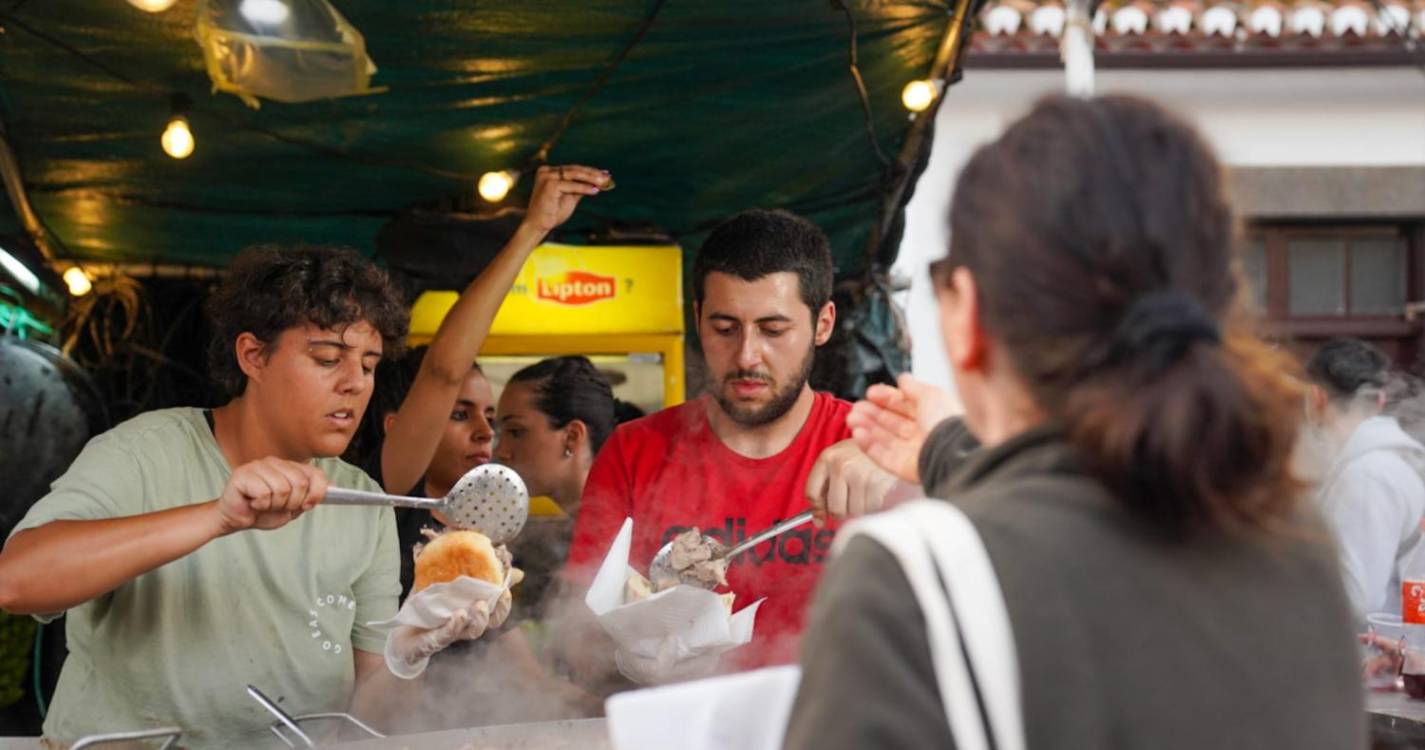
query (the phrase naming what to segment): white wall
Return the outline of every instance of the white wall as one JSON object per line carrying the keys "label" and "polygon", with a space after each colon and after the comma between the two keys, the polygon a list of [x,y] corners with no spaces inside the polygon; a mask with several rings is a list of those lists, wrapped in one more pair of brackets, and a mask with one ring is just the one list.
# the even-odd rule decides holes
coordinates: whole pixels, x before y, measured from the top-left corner
{"label": "white wall", "polygon": [[[1200,127],[1224,163],[1236,166],[1425,166],[1425,75],[1417,68],[1394,68],[1150,71],[1099,71],[1095,80],[1098,93],[1125,93],[1157,99]],[[1039,96],[1063,91],[1062,71],[969,71],[963,81],[950,89],[938,115],[932,157],[907,209],[907,228],[895,269],[912,279],[912,288],[903,299],[910,322],[915,375],[946,388],[950,383],[925,266],[944,254],[948,239],[943,220],[955,176],[974,148],[996,137],[1008,123],[1025,112]]]}

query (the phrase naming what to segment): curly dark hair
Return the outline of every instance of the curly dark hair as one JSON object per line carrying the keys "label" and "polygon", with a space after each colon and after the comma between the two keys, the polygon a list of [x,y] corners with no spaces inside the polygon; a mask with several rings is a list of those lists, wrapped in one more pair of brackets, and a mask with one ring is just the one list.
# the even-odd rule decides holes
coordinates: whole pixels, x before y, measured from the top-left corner
{"label": "curly dark hair", "polygon": [[236,337],[247,331],[269,346],[285,329],[310,323],[329,329],[343,327],[363,320],[371,324],[382,336],[384,357],[400,356],[409,324],[409,314],[403,300],[387,273],[350,248],[307,245],[287,246],[263,245],[245,249],[234,259],[223,282],[206,303],[215,332],[208,351],[211,375],[229,399],[242,394],[247,382],[234,353]]}

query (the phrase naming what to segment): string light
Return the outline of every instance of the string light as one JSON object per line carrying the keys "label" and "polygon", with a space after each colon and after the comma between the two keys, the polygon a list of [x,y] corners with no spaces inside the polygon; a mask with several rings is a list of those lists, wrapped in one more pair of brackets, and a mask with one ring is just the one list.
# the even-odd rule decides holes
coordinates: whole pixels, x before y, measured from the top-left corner
{"label": "string light", "polygon": [[512,188],[516,180],[516,174],[509,170],[487,172],[482,175],[478,182],[477,189],[482,198],[491,203],[498,203],[506,197]]}
{"label": "string light", "polygon": [[921,79],[909,82],[902,90],[902,102],[908,111],[917,113],[922,112],[930,107],[938,93],[937,86],[933,81]]}
{"label": "string light", "polygon": [[169,122],[161,137],[161,141],[164,151],[171,157],[175,159],[185,159],[193,153],[195,146],[195,142],[185,117],[175,116]]}
{"label": "string light", "polygon": [[161,137],[161,144],[166,154],[175,159],[184,159],[191,155],[195,148],[195,139],[190,129],[186,116],[188,108],[188,101],[186,96],[179,94],[172,97],[172,115]]}
{"label": "string light", "polygon": [[281,24],[287,20],[290,14],[290,8],[281,0],[243,0],[239,7],[240,13],[250,21],[257,24],[276,25]]}
{"label": "string light", "polygon": [[0,268],[4,268],[14,279],[33,294],[39,294],[42,287],[41,283],[36,274],[17,258],[0,246]]}
{"label": "string light", "polygon": [[76,297],[80,297],[89,293],[92,289],[92,282],[88,275],[83,269],[78,266],[72,266],[63,273],[63,279],[67,286],[70,294]]}
{"label": "string light", "polygon": [[176,4],[177,0],[128,0],[131,5],[143,11],[151,13],[159,13],[167,10]]}

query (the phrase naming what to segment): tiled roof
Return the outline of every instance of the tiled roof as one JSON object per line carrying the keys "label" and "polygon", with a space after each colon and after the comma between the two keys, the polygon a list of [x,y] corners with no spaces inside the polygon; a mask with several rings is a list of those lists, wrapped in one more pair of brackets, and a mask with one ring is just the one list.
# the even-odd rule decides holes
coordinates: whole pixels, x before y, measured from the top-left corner
{"label": "tiled roof", "polygon": [[[1104,1],[1097,9],[1093,21],[1098,50],[1108,52],[1129,51],[1216,50],[1226,52],[1248,49],[1323,50],[1400,47],[1410,38],[1419,52],[1425,23],[1425,0],[1385,0],[1379,4],[1365,0],[1287,0],[1255,0],[1248,2],[1219,2],[1215,0]],[[971,51],[983,53],[1047,52],[1056,50],[1067,16],[1061,0],[991,0],[983,7]]]}

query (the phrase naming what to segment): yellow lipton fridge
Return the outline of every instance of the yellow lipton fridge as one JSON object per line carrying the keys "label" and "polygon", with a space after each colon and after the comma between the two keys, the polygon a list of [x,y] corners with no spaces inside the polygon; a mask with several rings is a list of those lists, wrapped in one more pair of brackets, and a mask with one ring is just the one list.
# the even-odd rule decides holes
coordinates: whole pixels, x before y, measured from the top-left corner
{"label": "yellow lipton fridge", "polygon": [[[611,381],[616,397],[649,413],[685,400],[682,249],[674,245],[646,246],[573,246],[550,243],[537,248],[525,264],[501,306],[478,359],[497,394],[516,370],[550,356],[578,354],[588,356]],[[412,310],[410,341],[413,346],[428,343],[459,294],[455,291],[427,291],[418,298]]]}

